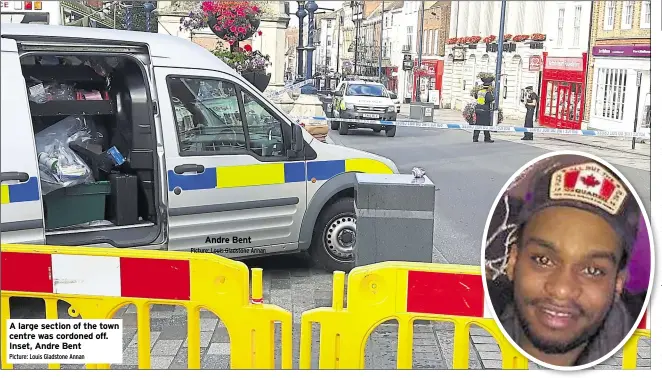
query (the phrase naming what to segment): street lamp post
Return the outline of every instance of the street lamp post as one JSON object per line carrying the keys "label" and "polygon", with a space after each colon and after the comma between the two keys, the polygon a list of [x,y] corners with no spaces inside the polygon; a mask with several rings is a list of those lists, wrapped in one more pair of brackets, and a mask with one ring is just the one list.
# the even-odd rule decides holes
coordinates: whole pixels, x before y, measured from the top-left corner
{"label": "street lamp post", "polygon": [[498,41],[498,48],[496,65],[494,97],[495,97],[493,118],[492,122],[493,126],[496,126],[498,122],[498,114],[500,103],[500,92],[501,74],[503,55],[503,46],[504,32],[506,12],[506,0],[502,0],[501,4],[500,23]]}
{"label": "street lamp post", "polygon": [[[423,37],[423,31],[424,15],[425,1],[421,1],[420,12],[419,24],[418,59],[418,67],[422,66],[422,59]],[[421,90],[420,85],[421,81],[420,78],[421,77],[420,73],[416,76],[416,101],[420,103],[421,101]]]}
{"label": "street lamp post", "polygon": [[298,5],[298,9],[296,15],[299,20],[298,38],[297,55],[297,81],[303,81],[304,78],[303,69],[304,62],[303,57],[303,52],[305,49],[303,43],[303,39],[304,19],[307,14],[306,10],[304,9],[305,1],[297,1]]}
{"label": "street lamp post", "polygon": [[144,7],[146,14],[146,22],[145,31],[147,32],[151,32],[151,15],[155,8],[154,4],[151,2],[146,2],[144,3]]}
{"label": "street lamp post", "polygon": [[315,1],[308,1],[306,4],[306,10],[308,13],[308,44],[306,48],[307,52],[306,79],[311,79],[313,71],[313,51],[315,50],[314,41],[315,30],[314,15],[315,11],[317,11],[318,7]]}

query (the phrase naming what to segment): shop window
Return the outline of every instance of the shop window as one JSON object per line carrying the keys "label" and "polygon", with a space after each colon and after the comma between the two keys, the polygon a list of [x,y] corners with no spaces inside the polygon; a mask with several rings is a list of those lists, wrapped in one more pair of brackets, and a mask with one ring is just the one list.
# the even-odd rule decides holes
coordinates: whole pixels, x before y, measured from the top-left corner
{"label": "shop window", "polygon": [[619,69],[599,68],[597,78],[597,89],[594,115],[616,121],[622,121],[624,116],[625,100],[625,94],[627,86],[627,69]]}

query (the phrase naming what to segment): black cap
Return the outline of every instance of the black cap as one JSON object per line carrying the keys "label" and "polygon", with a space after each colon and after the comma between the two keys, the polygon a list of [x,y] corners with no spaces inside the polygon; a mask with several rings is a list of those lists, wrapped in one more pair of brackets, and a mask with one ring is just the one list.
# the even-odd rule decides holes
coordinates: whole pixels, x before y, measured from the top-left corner
{"label": "black cap", "polygon": [[528,86],[524,89],[527,90],[533,90],[533,87],[532,86]]}
{"label": "black cap", "polygon": [[563,206],[576,208],[591,212],[604,218],[621,238],[625,249],[628,254],[636,238],[641,212],[638,202],[620,178],[608,168],[586,157],[586,161],[568,160],[550,165],[535,173],[529,183],[525,201],[518,220],[520,225],[526,223],[535,213],[546,208]]}

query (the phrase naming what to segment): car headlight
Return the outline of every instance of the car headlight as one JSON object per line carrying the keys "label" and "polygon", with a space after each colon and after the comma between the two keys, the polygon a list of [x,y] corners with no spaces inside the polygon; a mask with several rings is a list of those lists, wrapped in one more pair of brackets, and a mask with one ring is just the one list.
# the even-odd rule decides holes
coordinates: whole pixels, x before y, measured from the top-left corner
{"label": "car headlight", "polygon": [[395,110],[395,106],[389,106],[387,111],[390,112],[396,111]]}
{"label": "car headlight", "polygon": [[345,106],[346,110],[353,110],[354,108],[354,104],[351,104],[345,103]]}

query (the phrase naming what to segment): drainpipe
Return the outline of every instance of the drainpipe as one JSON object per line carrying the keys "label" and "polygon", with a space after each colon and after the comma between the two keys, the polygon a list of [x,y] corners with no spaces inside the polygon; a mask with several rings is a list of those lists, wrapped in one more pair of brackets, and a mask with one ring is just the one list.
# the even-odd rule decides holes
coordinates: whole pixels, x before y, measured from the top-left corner
{"label": "drainpipe", "polygon": [[587,74],[585,78],[585,82],[583,86],[583,90],[582,97],[584,102],[583,106],[584,108],[582,112],[582,118],[580,121],[580,128],[583,121],[586,113],[587,115],[586,108],[586,104],[588,104],[586,96],[588,91],[587,92],[588,80],[588,70],[590,67],[590,59],[592,48],[591,41],[593,20],[594,2],[591,2],[590,11],[591,16],[589,23],[589,42],[587,48],[587,65],[586,70]]}

